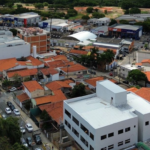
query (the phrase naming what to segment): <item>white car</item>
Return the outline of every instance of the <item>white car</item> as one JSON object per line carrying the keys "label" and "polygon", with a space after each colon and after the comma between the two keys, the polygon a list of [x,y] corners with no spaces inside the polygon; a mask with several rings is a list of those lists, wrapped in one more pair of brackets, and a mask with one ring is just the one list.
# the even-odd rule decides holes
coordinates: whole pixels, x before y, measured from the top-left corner
{"label": "white car", "polygon": [[10,109],[10,108],[7,107],[5,110],[6,114],[11,114],[12,113]]}
{"label": "white car", "polygon": [[32,132],[33,130],[33,128],[31,124],[30,123],[26,123],[26,125],[25,126],[28,132]]}
{"label": "white car", "polygon": [[20,116],[20,113],[18,109],[14,109],[13,111],[16,116]]}
{"label": "white car", "polygon": [[21,126],[20,129],[21,133],[24,134],[25,134],[26,131],[24,127]]}
{"label": "white car", "polygon": [[18,89],[15,87],[11,87],[13,88],[9,89],[10,92],[16,91]]}

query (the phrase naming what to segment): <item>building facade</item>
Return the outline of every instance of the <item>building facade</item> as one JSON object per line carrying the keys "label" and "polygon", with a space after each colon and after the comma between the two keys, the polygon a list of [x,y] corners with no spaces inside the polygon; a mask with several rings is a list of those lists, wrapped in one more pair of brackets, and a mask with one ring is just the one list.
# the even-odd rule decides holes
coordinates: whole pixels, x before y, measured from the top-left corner
{"label": "building facade", "polygon": [[18,36],[25,41],[29,43],[30,43],[31,47],[30,52],[31,50],[31,54],[33,51],[32,47],[35,46],[37,47],[37,53],[47,53],[45,52],[49,51],[50,47],[50,37],[49,32],[39,28],[17,28],[18,34],[17,32],[17,36]]}
{"label": "building facade", "polygon": [[[75,98],[68,100],[64,101],[64,123],[65,129],[73,138],[80,146],[83,150],[118,150],[131,147],[139,141],[137,140],[144,141],[150,139],[149,132],[150,125],[149,124],[150,112],[149,107],[150,109],[150,104],[145,100],[138,96],[132,93],[128,92],[110,81],[105,80],[97,83],[96,90],[96,94],[87,95],[82,97]],[[145,110],[141,108],[142,104]]]}

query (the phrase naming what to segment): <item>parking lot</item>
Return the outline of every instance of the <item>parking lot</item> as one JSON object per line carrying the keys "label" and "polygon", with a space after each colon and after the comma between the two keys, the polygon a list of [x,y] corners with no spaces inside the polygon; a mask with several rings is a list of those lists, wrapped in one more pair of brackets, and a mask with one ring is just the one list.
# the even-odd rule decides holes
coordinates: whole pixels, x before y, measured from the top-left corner
{"label": "parking lot", "polygon": [[[6,103],[12,99],[11,93],[7,94],[9,93],[5,94],[7,93],[2,93],[0,99],[0,113],[1,115],[5,114],[7,118],[8,117],[11,116],[16,117],[20,120],[18,122],[20,126],[25,127],[25,121],[24,120],[28,118],[23,118],[22,115],[18,116],[14,116],[16,115],[12,112],[12,114],[8,115],[5,113],[5,108],[8,107]],[[31,137],[33,141],[32,133],[30,133],[26,130],[25,134],[22,134],[22,137],[26,140],[27,137]],[[42,149],[37,149],[35,148],[40,148],[43,146],[39,145],[34,145],[33,147],[29,147],[29,150],[40,150]],[[16,107],[16,106],[15,104],[15,108],[19,109]],[[34,131],[34,126],[33,129]]]}

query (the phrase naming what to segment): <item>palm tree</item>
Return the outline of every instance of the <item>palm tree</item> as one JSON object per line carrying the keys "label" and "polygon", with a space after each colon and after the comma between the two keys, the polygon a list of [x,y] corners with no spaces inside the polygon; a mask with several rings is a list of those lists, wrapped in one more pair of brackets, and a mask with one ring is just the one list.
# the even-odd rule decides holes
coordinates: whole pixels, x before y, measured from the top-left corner
{"label": "palm tree", "polygon": [[114,53],[112,50],[108,49],[108,50],[104,52],[104,53],[106,57],[105,56],[106,60],[106,64],[107,62],[108,64],[112,62],[114,59],[115,54]]}

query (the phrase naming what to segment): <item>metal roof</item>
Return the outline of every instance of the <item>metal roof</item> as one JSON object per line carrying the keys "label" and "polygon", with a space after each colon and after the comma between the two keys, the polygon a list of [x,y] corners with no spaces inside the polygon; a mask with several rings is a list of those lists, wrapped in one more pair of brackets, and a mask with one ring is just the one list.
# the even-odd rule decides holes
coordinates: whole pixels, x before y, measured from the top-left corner
{"label": "metal roof", "polygon": [[67,36],[70,37],[74,38],[80,41],[83,41],[92,39],[96,39],[98,37],[96,35],[88,31],[82,31],[77,33]]}

